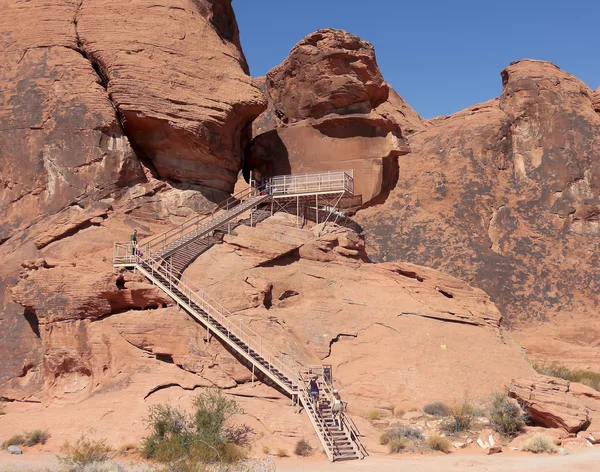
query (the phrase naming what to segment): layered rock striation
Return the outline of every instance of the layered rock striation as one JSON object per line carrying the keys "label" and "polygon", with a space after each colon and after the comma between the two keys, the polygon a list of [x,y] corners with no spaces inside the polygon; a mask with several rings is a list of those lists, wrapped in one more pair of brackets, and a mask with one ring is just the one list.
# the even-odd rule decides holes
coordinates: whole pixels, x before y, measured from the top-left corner
{"label": "layered rock striation", "polygon": [[246,151],[245,170],[257,169],[270,175],[338,170],[354,170],[357,191],[365,203],[390,190],[395,184],[398,157],[408,152],[404,134],[426,126],[422,119],[385,83],[377,65],[374,48],[370,43],[342,30],[324,29],[307,36],[294,47],[284,62],[270,71],[264,79],[258,80],[268,99],[268,109],[253,124],[254,139]]}

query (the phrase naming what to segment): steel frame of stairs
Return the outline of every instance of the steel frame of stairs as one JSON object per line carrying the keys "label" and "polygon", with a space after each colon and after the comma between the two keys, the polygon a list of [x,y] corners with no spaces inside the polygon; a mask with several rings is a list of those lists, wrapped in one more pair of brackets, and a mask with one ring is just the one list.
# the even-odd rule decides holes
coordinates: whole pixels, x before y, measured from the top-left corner
{"label": "steel frame of stairs", "polygon": [[[251,367],[253,375],[258,371],[267,380],[275,385],[295,402],[299,402],[307,413],[330,461],[361,459],[368,455],[359,438],[360,434],[349,416],[342,412],[339,417],[339,425],[334,424],[331,407],[333,403],[332,382],[324,376],[319,380],[320,394],[319,408],[311,401],[308,385],[310,376],[314,374],[314,369],[307,371],[293,360],[274,349],[257,333],[242,322],[238,323],[232,322],[233,314],[173,266],[173,260],[166,259],[192,244],[203,244],[199,240],[204,237],[214,237],[214,232],[237,217],[271,199],[273,195],[265,195],[252,188],[241,193],[248,200],[235,202],[229,200],[208,217],[197,217],[170,231],[155,238],[144,246],[147,252],[143,254],[129,243],[115,243],[113,263],[115,267],[127,268],[137,270],[175,301],[182,308],[205,327],[208,333],[216,337]],[[311,185],[315,179],[310,174],[302,178]],[[348,192],[347,182],[342,179],[343,186],[342,194]],[[319,186],[326,179],[318,177]],[[295,196],[288,191],[286,198]],[[329,188],[325,191],[331,192],[335,189]]]}

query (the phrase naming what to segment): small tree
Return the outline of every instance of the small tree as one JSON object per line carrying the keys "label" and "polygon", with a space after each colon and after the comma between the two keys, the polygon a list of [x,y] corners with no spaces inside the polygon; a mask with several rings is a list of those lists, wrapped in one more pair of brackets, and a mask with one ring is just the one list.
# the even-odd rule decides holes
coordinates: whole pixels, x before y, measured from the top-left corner
{"label": "small tree", "polygon": [[190,415],[168,405],[158,405],[151,407],[146,421],[151,433],[142,440],[140,451],[143,457],[161,462],[172,462],[178,460],[193,464],[212,462],[235,462],[244,457],[244,451],[236,446],[248,444],[248,435],[253,431],[246,425],[237,426],[231,424],[231,419],[234,415],[244,413],[234,400],[226,398],[219,389],[214,388],[205,390],[194,399],[194,412]]}

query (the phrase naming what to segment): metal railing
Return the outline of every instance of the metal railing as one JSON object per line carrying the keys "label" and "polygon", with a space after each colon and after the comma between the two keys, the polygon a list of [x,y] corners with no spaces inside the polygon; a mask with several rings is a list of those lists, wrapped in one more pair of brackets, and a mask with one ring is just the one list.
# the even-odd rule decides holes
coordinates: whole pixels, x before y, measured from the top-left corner
{"label": "metal railing", "polygon": [[[214,332],[221,334],[233,344],[232,336],[242,341],[248,347],[243,350],[237,347],[240,352],[244,351],[250,357],[252,350],[267,362],[268,367],[260,365],[259,369],[266,369],[282,388],[291,393],[298,386],[299,376],[299,366],[294,362],[283,361],[287,356],[271,347],[267,341],[243,322],[235,323],[232,319],[232,313],[188,278],[179,272],[169,270],[167,260],[153,257],[145,258],[138,253],[132,255],[132,245],[127,243],[115,243],[114,250],[114,265],[132,265],[148,274],[155,283],[160,283],[169,295],[176,300],[182,298],[173,292],[173,288],[179,289],[187,300],[179,300],[178,303],[184,302],[188,311],[196,312],[190,302],[194,302],[212,319],[224,327],[224,334],[214,325],[209,328]],[[278,370],[291,384],[291,389],[283,383],[274,369]],[[156,279],[157,274],[168,282],[167,287]],[[201,315],[201,322],[208,322]],[[257,363],[252,358],[251,363]]]}
{"label": "metal railing", "polygon": [[270,179],[266,187],[267,192],[271,194],[275,197],[283,195],[290,195],[333,192],[346,192],[352,195],[354,194],[354,186],[353,171],[331,171],[323,173],[277,176]]}
{"label": "metal railing", "polygon": [[[310,365],[307,370],[307,375],[310,377],[314,375],[319,375],[322,379],[320,383],[321,395],[328,400],[331,405],[333,405],[335,396],[334,397],[333,391],[335,387],[333,383],[332,370],[332,365]],[[361,435],[356,425],[350,416],[346,414],[344,407],[339,414],[340,428],[348,434],[349,438],[356,448],[357,453],[361,454],[364,458],[369,455],[365,447],[359,439]]]}
{"label": "metal railing", "polygon": [[180,225],[147,241],[144,241],[143,246],[147,247],[151,253],[155,253],[162,250],[171,244],[192,232],[198,231],[202,228],[209,227],[215,222],[221,212],[226,212],[242,204],[245,200],[260,195],[260,190],[252,186],[240,192],[239,192],[220,204],[208,215],[198,215],[186,221]]}

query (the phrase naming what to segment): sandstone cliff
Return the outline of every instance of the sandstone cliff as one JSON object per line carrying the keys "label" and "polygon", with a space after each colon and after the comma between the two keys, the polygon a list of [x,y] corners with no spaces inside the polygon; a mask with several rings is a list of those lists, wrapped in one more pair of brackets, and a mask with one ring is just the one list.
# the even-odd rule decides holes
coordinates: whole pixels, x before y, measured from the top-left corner
{"label": "sandstone cliff", "polygon": [[[359,213],[358,218],[369,236],[371,255],[381,261],[404,260],[441,269],[487,291],[511,324],[526,319],[529,326],[537,320],[556,320],[560,339],[541,338],[538,327],[535,353],[547,355],[550,349],[538,350],[546,341],[553,343],[554,357],[576,364],[592,366],[599,353],[592,340],[598,338],[600,327],[595,316],[599,300],[600,208],[600,118],[592,106],[592,91],[579,80],[547,62],[524,60],[512,64],[502,72],[503,91],[499,99],[477,105],[451,116],[430,120],[432,127],[410,137],[411,153],[401,159],[398,184],[385,204]],[[582,341],[581,334],[584,325],[588,341]]]}
{"label": "sandstone cliff", "polygon": [[147,179],[137,156],[146,157],[162,178],[199,185],[231,192],[241,165],[241,147],[246,127],[264,108],[264,99],[259,89],[253,85],[240,45],[236,22],[229,0],[178,0],[126,2],[103,0],[44,2],[5,1],[0,19],[0,147],[0,243],[31,224],[70,205],[84,206],[103,198],[117,195],[122,188]]}

